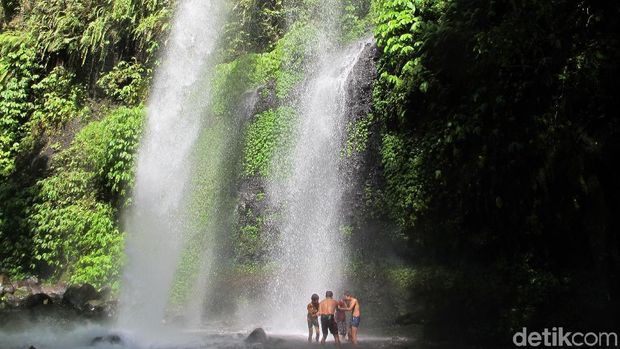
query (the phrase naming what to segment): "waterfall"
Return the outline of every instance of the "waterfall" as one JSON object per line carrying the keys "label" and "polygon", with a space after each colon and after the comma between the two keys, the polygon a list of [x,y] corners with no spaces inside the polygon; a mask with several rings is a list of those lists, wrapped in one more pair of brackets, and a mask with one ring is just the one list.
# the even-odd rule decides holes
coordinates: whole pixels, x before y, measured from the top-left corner
{"label": "waterfall", "polygon": [[182,0],[179,4],[161,65],[157,70],[147,106],[147,121],[137,160],[136,178],[131,207],[125,215],[126,245],[126,263],[120,301],[119,327],[130,329],[151,331],[161,325],[165,315],[172,282],[184,241],[188,224],[183,213],[187,204],[186,195],[190,189],[191,153],[202,126],[209,99],[210,56],[214,51],[221,20],[221,5],[218,0]]}
{"label": "waterfall", "polygon": [[344,223],[341,209],[346,179],[342,167],[342,153],[348,119],[346,111],[347,94],[346,90],[351,72],[369,40],[364,40],[344,49],[325,54],[318,62],[318,68],[307,83],[300,102],[295,145],[291,155],[292,169],[284,182],[274,180],[268,185],[267,193],[271,202],[282,209],[283,216],[279,226],[280,238],[272,257],[277,267],[269,285],[268,293],[276,296],[278,301],[268,302],[271,312],[270,325],[279,330],[298,329],[302,326],[299,322],[312,293],[317,293],[323,298],[326,290],[333,290],[336,297],[342,293],[348,247],[342,237],[341,228]]}

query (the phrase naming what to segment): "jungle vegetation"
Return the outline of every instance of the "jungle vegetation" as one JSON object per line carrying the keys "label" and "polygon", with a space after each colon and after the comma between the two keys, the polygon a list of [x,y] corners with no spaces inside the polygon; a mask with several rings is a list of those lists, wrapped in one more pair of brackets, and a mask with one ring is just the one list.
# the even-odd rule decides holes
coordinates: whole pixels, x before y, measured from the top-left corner
{"label": "jungle vegetation", "polygon": [[[380,309],[390,294],[388,323],[396,326],[418,324],[428,340],[484,344],[506,343],[520,327],[564,327],[578,329],[613,329],[620,324],[619,188],[613,165],[620,157],[618,106],[620,46],[618,41],[620,5],[615,2],[556,0],[547,1],[419,0],[342,0],[339,34],[342,45],[373,33],[378,49],[371,113],[350,127],[346,157],[355,154],[367,160],[362,182],[363,202],[351,203],[358,209],[351,225],[343,228],[355,252],[347,276],[371,309]],[[130,204],[134,160],[141,133],[149,87],[170,27],[175,2],[167,0],[2,0],[0,8],[0,270],[16,279],[34,275],[46,281],[119,286],[124,234],[120,221],[120,212]],[[232,148],[239,150],[234,184],[263,179],[278,172],[272,166],[275,148],[287,143],[288,126],[296,117],[290,98],[304,78],[303,64],[313,53],[308,42],[316,36],[315,17],[321,3],[307,0],[228,0],[231,16],[223,31],[214,81],[213,112],[221,119],[232,120],[245,90],[256,89],[265,103],[243,130],[243,141]],[[230,235],[230,259],[242,275],[257,274],[265,264],[266,214],[247,208],[240,211]],[[259,187],[252,197],[259,202],[264,194]]]}

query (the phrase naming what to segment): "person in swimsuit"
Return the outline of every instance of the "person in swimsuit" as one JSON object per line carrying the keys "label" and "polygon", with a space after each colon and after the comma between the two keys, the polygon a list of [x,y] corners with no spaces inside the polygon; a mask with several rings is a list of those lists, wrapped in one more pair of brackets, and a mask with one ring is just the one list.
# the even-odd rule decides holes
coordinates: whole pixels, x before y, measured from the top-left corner
{"label": "person in swimsuit", "polygon": [[361,312],[359,303],[356,298],[352,297],[351,293],[347,291],[345,294],[345,298],[349,302],[349,306],[345,308],[340,309],[346,311],[351,311],[352,315],[351,322],[351,340],[353,344],[357,344],[358,342],[357,338],[358,334],[358,329],[360,324],[361,316]]}
{"label": "person in swimsuit", "polygon": [[319,297],[316,293],[311,296],[311,302],[307,306],[307,319],[309,335],[308,338],[308,342],[312,342],[312,330],[314,326],[316,334],[316,340],[318,343],[319,337],[319,324],[318,320],[319,302]]}
{"label": "person in swimsuit", "polygon": [[338,335],[338,330],[334,314],[338,306],[338,302],[333,299],[333,291],[327,291],[325,299],[319,303],[319,310],[318,315],[320,316],[321,324],[321,328],[323,336],[320,344],[324,344],[326,339],[328,335],[328,330],[334,337],[335,341],[337,345],[340,345],[340,339]]}
{"label": "person in swimsuit", "polygon": [[341,308],[345,308],[347,307],[346,303],[344,299],[343,299],[338,302],[338,307],[336,311],[335,318],[337,324],[339,335],[342,337],[340,341],[345,340],[348,332],[347,329],[346,316],[346,312]]}

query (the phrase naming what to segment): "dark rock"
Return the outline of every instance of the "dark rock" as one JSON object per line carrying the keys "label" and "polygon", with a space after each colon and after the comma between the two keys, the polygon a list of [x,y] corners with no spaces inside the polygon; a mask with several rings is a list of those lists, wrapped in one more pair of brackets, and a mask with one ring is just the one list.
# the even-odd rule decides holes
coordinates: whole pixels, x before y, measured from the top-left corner
{"label": "dark rock", "polygon": [[62,294],[54,293],[49,293],[48,295],[51,299],[53,304],[61,304],[62,302],[63,297]]}
{"label": "dark rock", "polygon": [[0,286],[0,296],[7,294],[12,294],[15,292],[15,288],[12,284],[8,283]]}
{"label": "dark rock", "polygon": [[108,335],[95,337],[91,342],[91,345],[94,345],[102,343],[111,344],[119,344],[119,345],[123,343],[121,337],[115,334],[110,334]]}
{"label": "dark rock", "polygon": [[82,310],[88,301],[95,300],[99,299],[99,294],[93,286],[89,284],[80,284],[78,285],[72,285],[68,287],[63,296],[62,303],[77,309]]}
{"label": "dark rock", "polygon": [[21,305],[26,308],[32,308],[36,307],[49,305],[53,304],[53,302],[52,298],[48,295],[44,293],[39,293],[31,295],[30,295],[26,297],[23,301]]}
{"label": "dark rock", "polygon": [[32,276],[28,277],[28,278],[21,280],[15,282],[15,286],[19,288],[22,287],[26,287],[31,288],[39,286],[39,281],[36,277]]}
{"label": "dark rock", "polygon": [[18,297],[13,294],[6,294],[4,297],[4,304],[10,308],[14,308],[20,306],[22,300],[23,299]]}
{"label": "dark rock", "polygon": [[268,338],[265,332],[262,328],[257,328],[251,332],[245,340],[246,343],[254,344],[255,343],[260,343],[265,344],[268,340]]}
{"label": "dark rock", "polygon": [[12,293],[5,295],[5,301],[8,306],[13,307],[18,307],[22,305],[26,299],[32,295],[32,291],[26,286],[17,287]]}
{"label": "dark rock", "polygon": [[79,309],[81,314],[82,315],[92,319],[102,320],[107,318],[111,318],[115,316],[116,312],[117,305],[115,301],[105,301],[100,299],[98,300],[89,300]]}
{"label": "dark rock", "polygon": [[108,286],[103,286],[99,291],[99,295],[98,299],[100,299],[104,301],[108,301],[111,300],[112,293],[112,289]]}
{"label": "dark rock", "polygon": [[6,284],[8,285],[4,286],[3,287],[5,291],[5,293],[13,294],[14,293],[16,289],[15,288],[12,284]]}

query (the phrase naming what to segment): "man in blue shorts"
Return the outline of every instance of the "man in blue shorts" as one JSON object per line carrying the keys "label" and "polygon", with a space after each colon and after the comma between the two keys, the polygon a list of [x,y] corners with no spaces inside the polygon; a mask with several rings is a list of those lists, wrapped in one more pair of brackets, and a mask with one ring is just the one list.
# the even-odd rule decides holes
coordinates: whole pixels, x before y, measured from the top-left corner
{"label": "man in blue shorts", "polygon": [[352,296],[350,292],[346,291],[345,294],[345,298],[348,302],[348,307],[344,308],[340,308],[340,310],[351,311],[352,315],[351,322],[351,341],[355,346],[358,342],[358,329],[360,324],[361,318],[361,311],[359,303],[357,299]]}

